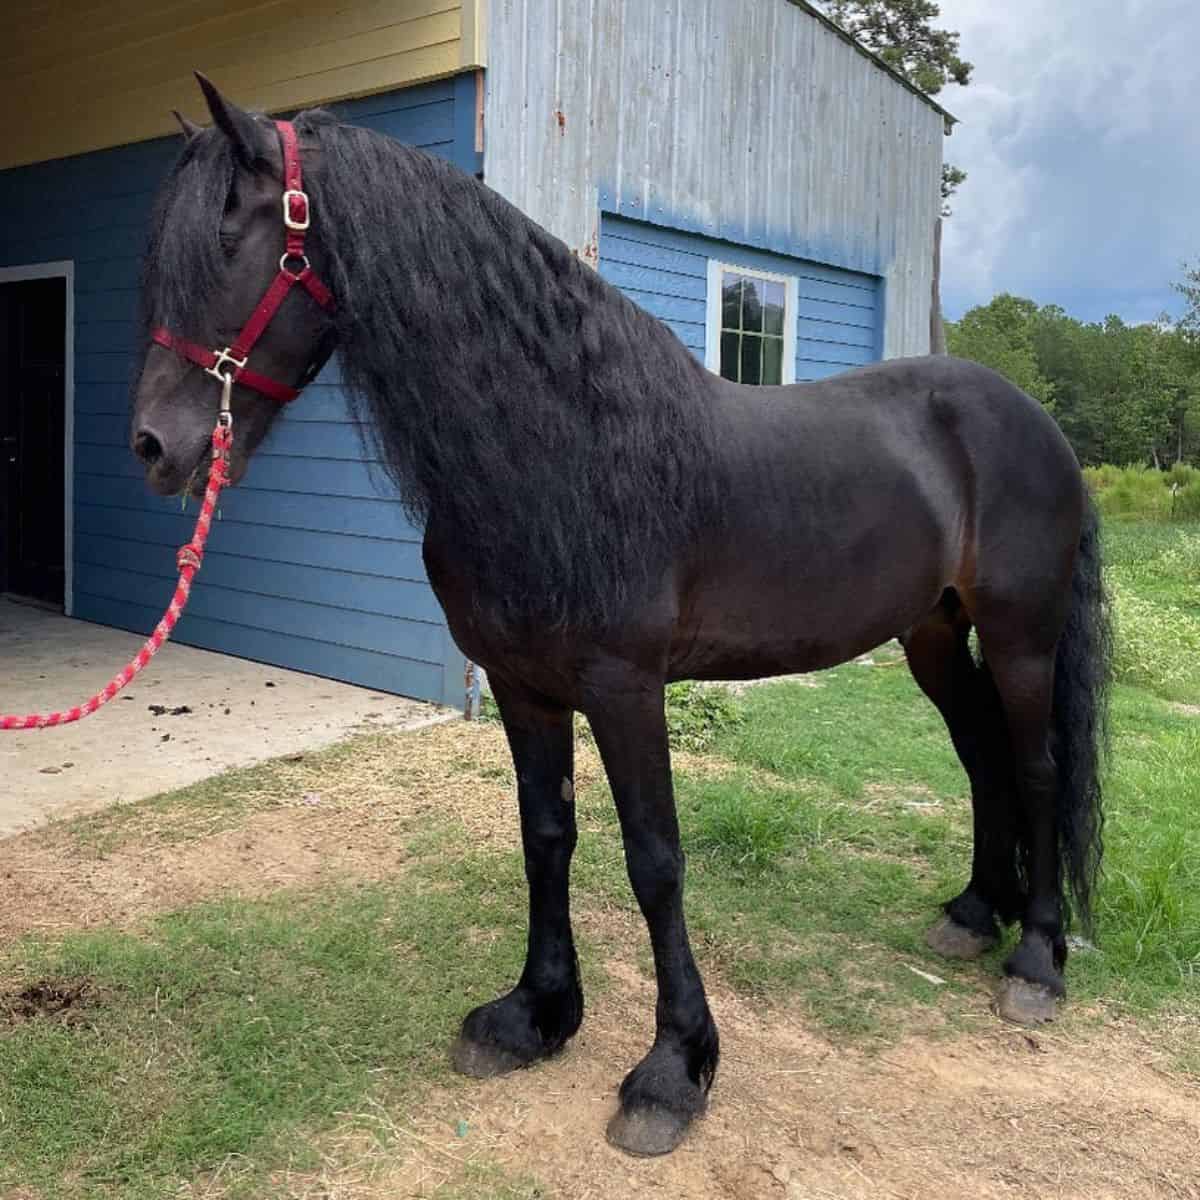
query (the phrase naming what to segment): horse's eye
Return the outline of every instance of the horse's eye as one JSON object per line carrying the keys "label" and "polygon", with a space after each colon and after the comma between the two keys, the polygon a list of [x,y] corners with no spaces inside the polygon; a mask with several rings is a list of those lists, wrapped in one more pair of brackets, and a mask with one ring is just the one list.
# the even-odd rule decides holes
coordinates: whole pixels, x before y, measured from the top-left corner
{"label": "horse's eye", "polygon": [[226,257],[232,258],[236,252],[240,239],[238,234],[231,230],[221,229],[219,236],[219,240],[221,248]]}

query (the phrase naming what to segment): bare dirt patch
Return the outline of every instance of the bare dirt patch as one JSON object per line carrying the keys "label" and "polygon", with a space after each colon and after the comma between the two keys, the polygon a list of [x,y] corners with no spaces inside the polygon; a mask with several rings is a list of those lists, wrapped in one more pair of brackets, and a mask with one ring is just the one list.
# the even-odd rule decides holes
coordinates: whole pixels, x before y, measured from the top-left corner
{"label": "bare dirt patch", "polygon": [[0,995],[0,1021],[11,1025],[33,1020],[53,1020],[63,1024],[75,1024],[82,1018],[84,1010],[97,1002],[97,992],[90,980],[70,980],[41,981]]}
{"label": "bare dirt patch", "polygon": [[460,1193],[483,1198],[499,1191],[497,1180],[535,1180],[539,1189],[500,1194],[581,1200],[642,1196],[717,1200],[874,1200],[881,1196],[918,1200],[1026,1200],[1151,1200],[1200,1197],[1200,1087],[1162,1071],[1155,1052],[1135,1031],[1117,1028],[1082,1040],[1004,1028],[947,1041],[910,1037],[881,1055],[833,1044],[784,1011],[766,1011],[718,987],[711,996],[723,1036],[724,1057],[709,1113],[675,1154],[659,1160],[635,1160],[608,1146],[603,1136],[621,1074],[645,1051],[652,1035],[653,985],[622,959],[607,965],[618,986],[595,1005],[575,1043],[557,1060],[506,1078],[442,1089],[414,1111],[360,1114],[390,1139],[382,1150],[356,1131],[325,1141],[325,1170],[275,1177],[281,1196],[368,1200],[386,1196],[427,1196],[474,1179],[492,1179]]}
{"label": "bare dirt patch", "polygon": [[[362,738],[333,764],[305,756],[275,764],[269,782],[233,776],[221,803],[162,808],[141,806],[122,813],[114,832],[99,828],[113,846],[97,852],[92,837],[68,823],[0,840],[0,943],[28,932],[53,932],[101,926],[127,927],[153,915],[218,896],[258,897],[283,888],[386,878],[404,868],[413,837],[425,827],[456,819],[469,830],[475,845],[516,846],[519,836],[511,769],[500,729],[454,724],[411,733]],[[580,753],[581,782],[593,778],[598,768],[594,753]]]}

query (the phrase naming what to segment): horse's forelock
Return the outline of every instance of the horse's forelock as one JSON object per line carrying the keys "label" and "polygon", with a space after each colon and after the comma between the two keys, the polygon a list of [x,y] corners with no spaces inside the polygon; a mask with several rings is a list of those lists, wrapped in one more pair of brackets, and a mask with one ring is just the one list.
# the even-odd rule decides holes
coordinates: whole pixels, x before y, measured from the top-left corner
{"label": "horse's forelock", "polygon": [[208,129],[188,141],[181,155],[164,182],[157,197],[142,277],[142,330],[147,337],[154,326],[163,325],[183,335],[211,343],[218,321],[212,303],[226,266],[219,240],[220,225],[233,178],[234,160],[227,138],[215,129]]}

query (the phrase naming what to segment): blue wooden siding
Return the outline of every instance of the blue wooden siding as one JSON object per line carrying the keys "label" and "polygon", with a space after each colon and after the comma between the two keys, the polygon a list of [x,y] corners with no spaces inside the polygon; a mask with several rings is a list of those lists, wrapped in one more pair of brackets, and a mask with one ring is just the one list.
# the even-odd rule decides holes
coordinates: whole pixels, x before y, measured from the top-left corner
{"label": "blue wooden siding", "polygon": [[[176,636],[181,642],[416,697],[457,704],[463,697],[463,658],[453,645],[421,564],[420,533],[406,520],[378,465],[368,462],[332,365],[278,422],[239,488],[226,493],[205,564]],[[196,506],[149,496],[127,445],[130,376],[135,368],[136,307],[140,259],[155,188],[179,150],[174,137],[0,172],[0,266],[73,259],[76,273],[76,335],[74,518],[74,614],[81,618],[141,632],[152,629],[171,593],[175,549],[189,539]],[[335,106],[344,118],[443,155],[470,172],[479,169],[474,147],[475,85],[470,75]]]}
{"label": "blue wooden siding", "polygon": [[851,367],[877,361],[881,356],[883,317],[882,281],[877,277],[822,265],[605,213],[601,222],[600,273],[653,315],[664,321],[702,362],[706,356],[707,266],[711,258],[725,263],[798,278],[796,381],[821,379]]}

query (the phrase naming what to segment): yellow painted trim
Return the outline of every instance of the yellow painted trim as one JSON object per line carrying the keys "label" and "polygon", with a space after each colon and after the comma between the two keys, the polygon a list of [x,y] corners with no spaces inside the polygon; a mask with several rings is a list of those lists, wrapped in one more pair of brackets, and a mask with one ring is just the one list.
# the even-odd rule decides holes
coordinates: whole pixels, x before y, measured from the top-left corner
{"label": "yellow painted trim", "polygon": [[465,68],[487,66],[487,30],[488,0],[463,0],[462,7],[461,57],[460,65]]}
{"label": "yellow painted trim", "polygon": [[[339,0],[340,9],[320,0],[179,0],[155,5],[154,0],[112,0],[107,5],[77,1],[38,9],[14,24],[26,55],[14,62],[11,47],[0,53],[0,111],[26,113],[27,120],[10,122],[0,150],[0,169],[161,136],[177,129],[169,111],[175,107],[200,119],[205,113],[191,70],[202,69],[232,98],[244,106],[269,112],[304,107],[388,90],[458,73],[463,68],[463,29],[476,30],[478,0]],[[93,36],[78,36],[82,9],[89,9]],[[51,53],[44,38],[60,49]]]}

